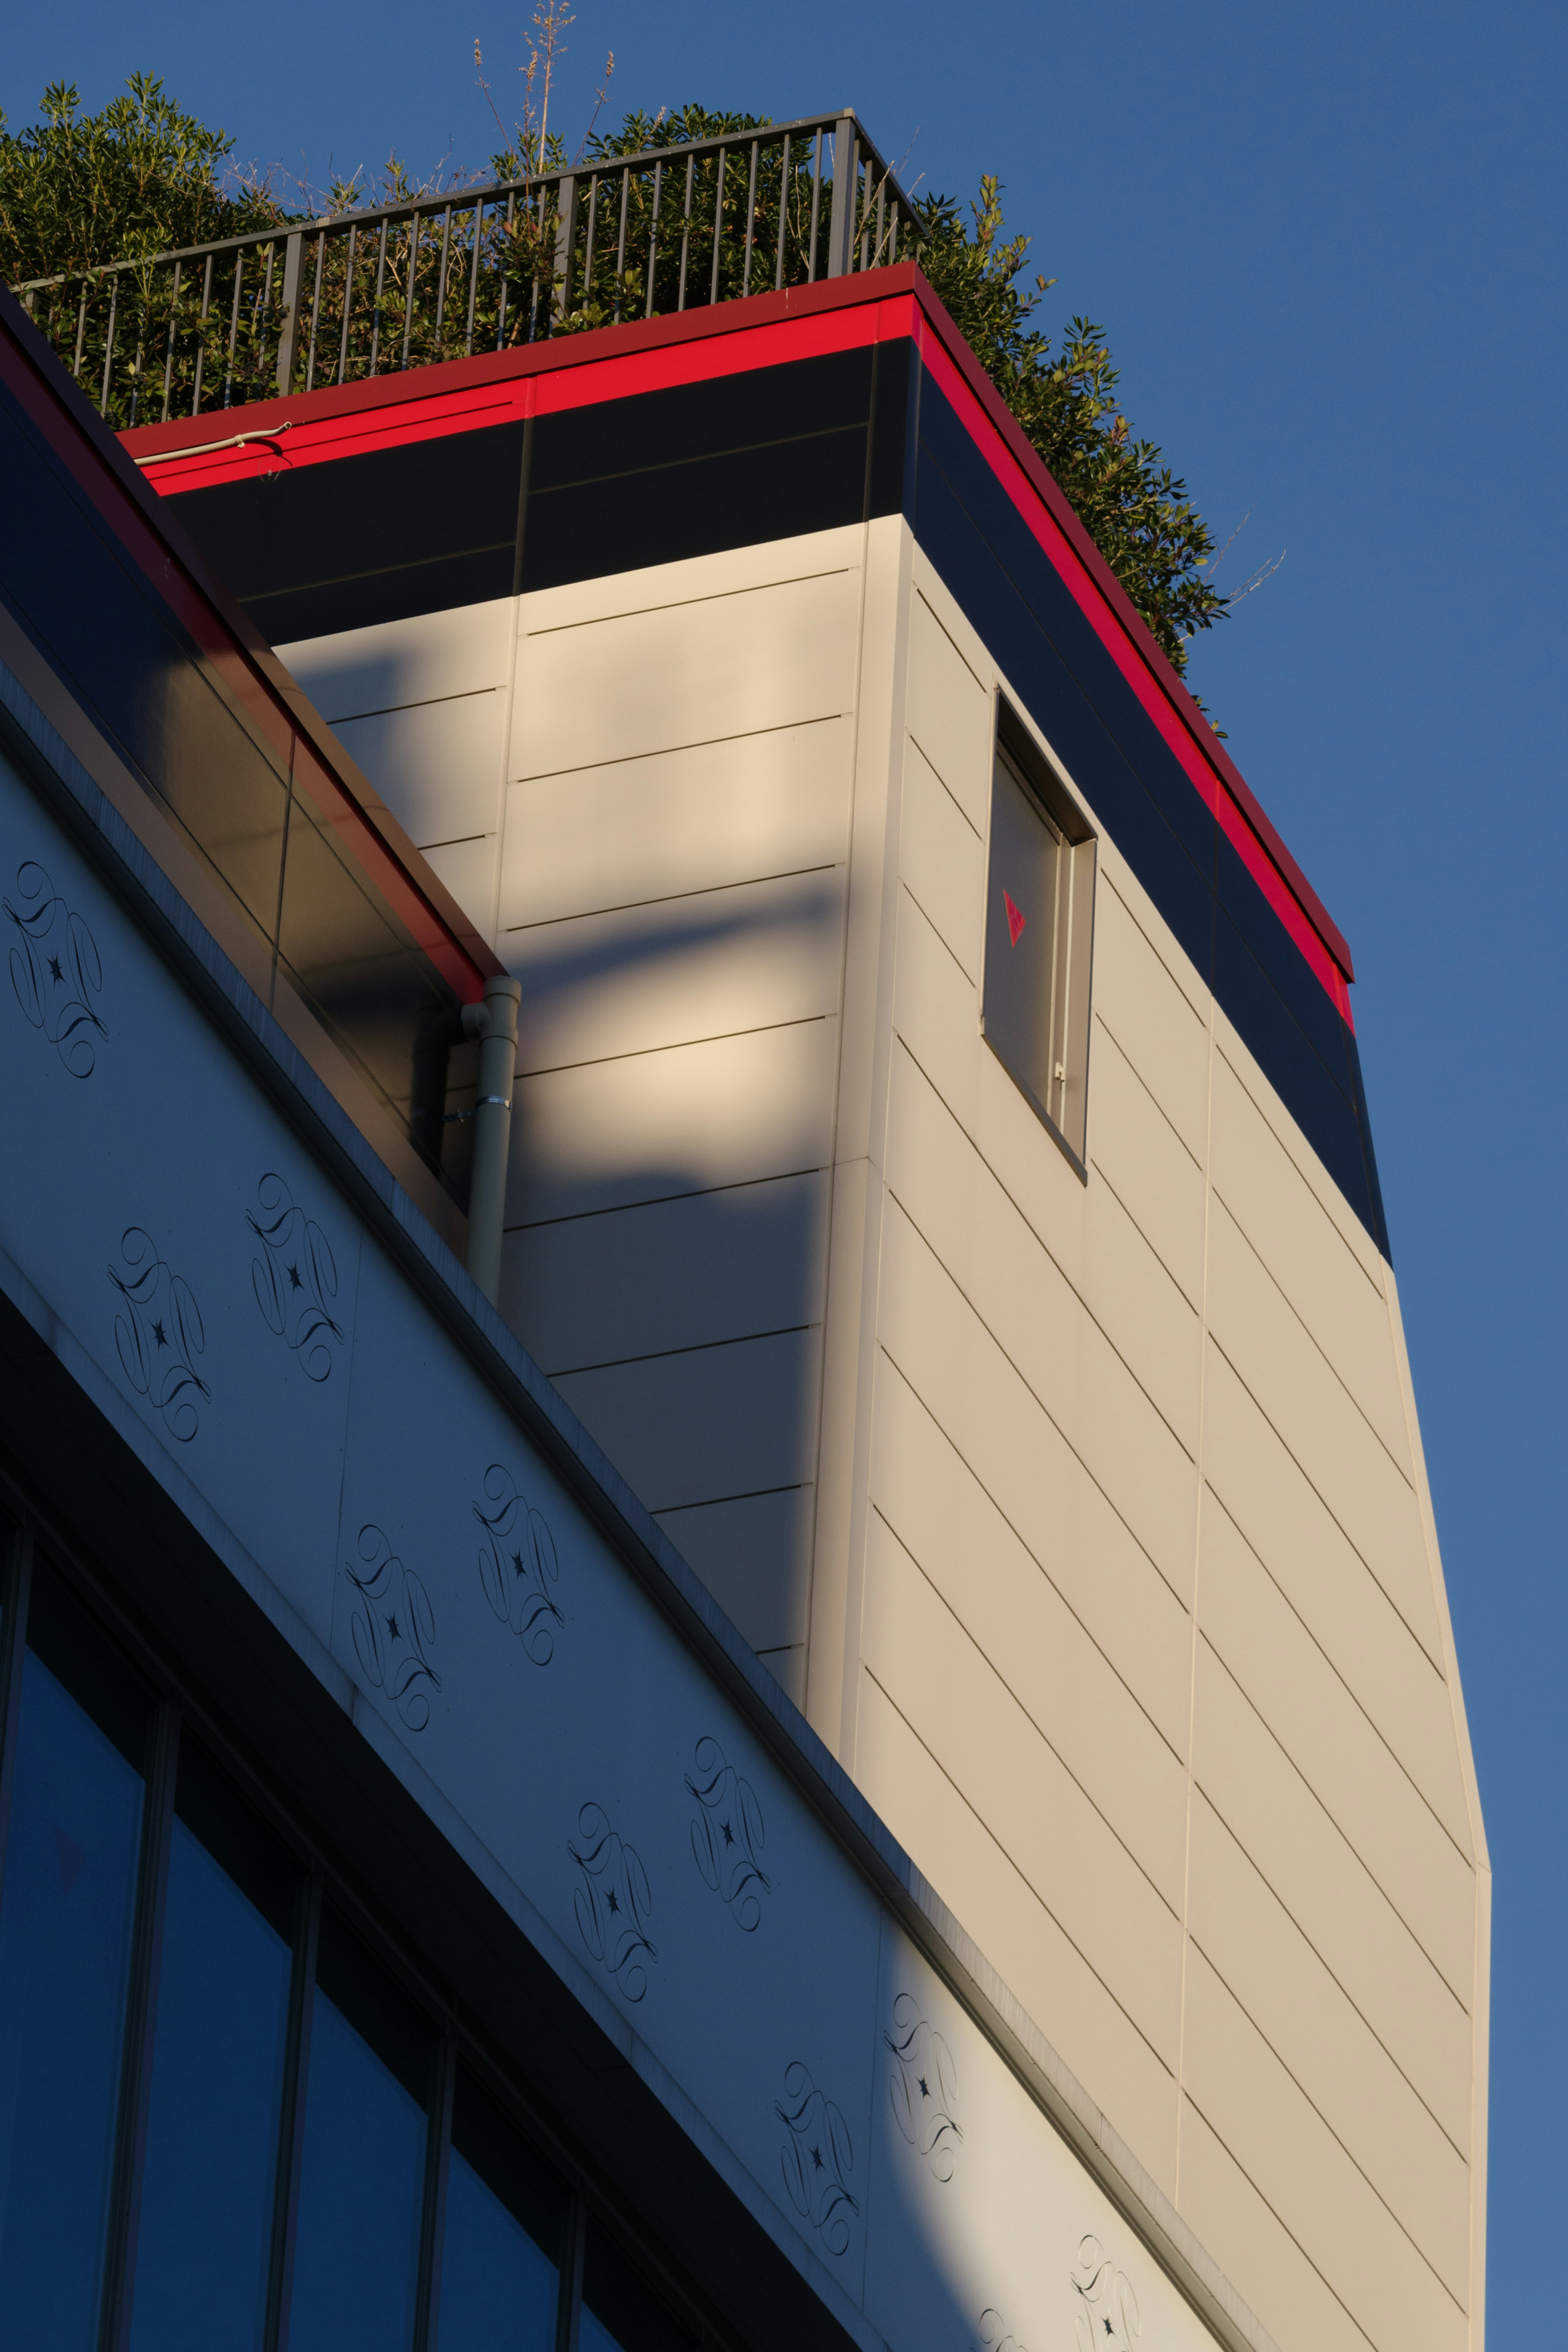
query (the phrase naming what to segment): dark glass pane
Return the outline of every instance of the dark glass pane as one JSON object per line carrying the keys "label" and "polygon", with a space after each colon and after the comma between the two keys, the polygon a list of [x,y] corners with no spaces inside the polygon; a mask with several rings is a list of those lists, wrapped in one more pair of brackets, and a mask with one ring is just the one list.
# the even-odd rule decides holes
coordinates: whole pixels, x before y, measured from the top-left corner
{"label": "dark glass pane", "polygon": [[448,1048],[456,1032],[456,999],[440,985],[433,967],[385,902],[374,893],[298,791],[291,810],[278,940],[280,958],[303,994],[352,1056],[434,1166],[439,1160]]}
{"label": "dark glass pane", "polygon": [[312,2021],[289,2352],[404,2352],[413,2337],[434,2042],[425,2023],[329,1915],[323,1924]]}
{"label": "dark glass pane", "polygon": [[694,2340],[658,2302],[622,2251],[591,2220],[585,2252],[582,2307],[580,2332],[580,2352],[689,2352]]}
{"label": "dark glass pane", "polygon": [[469,2078],[459,2074],[455,2103],[441,2283],[439,2345],[442,2352],[549,2352],[555,2340],[559,2251],[566,2196],[560,2186]]}
{"label": "dark glass pane", "polygon": [[987,1039],[1040,1106],[1051,1110],[1055,1102],[1053,1059],[1056,1045],[1053,997],[1057,980],[1059,902],[1063,864],[1061,835],[998,757],[993,793],[986,937],[984,1011]]}
{"label": "dark glass pane", "polygon": [[245,1811],[199,1750],[187,1749],[181,1760],[168,1888],[133,2312],[132,2352],[257,2352],[264,2327],[294,1937],[303,1883],[297,1866]]}
{"label": "dark glass pane", "polygon": [[91,2352],[96,2332],[133,1926],[151,1705],[47,1577],[37,1578],[31,1601],[0,1927],[0,2291],[7,2345],[50,2347],[50,2352]]}

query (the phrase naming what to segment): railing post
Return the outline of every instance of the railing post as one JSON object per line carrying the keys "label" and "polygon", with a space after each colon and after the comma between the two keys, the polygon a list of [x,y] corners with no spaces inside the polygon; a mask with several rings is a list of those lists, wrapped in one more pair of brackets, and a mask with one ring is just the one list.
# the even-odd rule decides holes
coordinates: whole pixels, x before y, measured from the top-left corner
{"label": "railing post", "polygon": [[298,343],[298,306],[303,252],[304,232],[296,229],[287,236],[281,294],[282,313],[277,361],[277,387],[279,396],[287,397],[291,391]]}
{"label": "railing post", "polygon": [[555,252],[552,326],[570,315],[573,291],[573,270],[578,210],[578,183],[576,173],[564,175],[558,184],[558,213]]}
{"label": "railing post", "polygon": [[833,132],[833,180],[826,275],[832,278],[850,273],[857,208],[855,154],[857,124],[852,110],[845,110],[839,118]]}

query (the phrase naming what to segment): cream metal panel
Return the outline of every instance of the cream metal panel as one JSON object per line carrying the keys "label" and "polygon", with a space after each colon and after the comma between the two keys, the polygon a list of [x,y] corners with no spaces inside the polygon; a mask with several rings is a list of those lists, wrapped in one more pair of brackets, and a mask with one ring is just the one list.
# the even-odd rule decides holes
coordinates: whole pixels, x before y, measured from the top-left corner
{"label": "cream metal panel", "polygon": [[846,718],[832,718],[513,783],[508,793],[499,922],[503,930],[840,864],[847,856],[851,727]]}
{"label": "cream metal panel", "polygon": [[1476,1873],[1217,1502],[1206,1496],[1199,1569],[1199,1612],[1203,1633],[1344,1836],[1451,1985],[1467,1986],[1473,1958]]}
{"label": "cream metal panel", "polygon": [[1350,1252],[1358,1259],[1369,1281],[1381,1289],[1385,1287],[1387,1269],[1369,1234],[1316,1156],[1289,1112],[1253,1061],[1252,1055],[1218,1004],[1215,1008],[1216,1042],[1218,1054],[1229,1064],[1289,1158]]}
{"label": "cream metal panel", "polygon": [[[1097,893],[1092,1001],[1099,1025],[1105,1028],[1199,1166],[1207,1164],[1208,1042],[1205,1023],[1132,913],[1113,877],[1117,861],[1103,856]],[[1095,1134],[1097,1075],[1092,1055],[1089,1086],[1089,1135],[1092,1152]]]}
{"label": "cream metal panel", "polygon": [[883,1357],[877,1383],[870,1486],[875,1507],[1092,1801],[1177,1914],[1183,1904],[1186,1797],[1185,1760],[1171,1746],[889,1359]]}
{"label": "cream metal panel", "polygon": [[1190,1923],[1193,1939],[1243,2011],[1450,2292],[1462,2302],[1468,2291],[1470,2173],[1464,2157],[1431,2115],[1201,1794],[1193,1812]]}
{"label": "cream metal panel", "polygon": [[[578,599],[571,591],[546,591],[523,599],[511,767],[514,778],[539,776],[837,716],[852,705],[860,584],[854,541],[830,568],[756,586],[756,549],[705,561],[678,603],[660,576],[669,566],[591,585],[609,603],[612,592],[636,604],[569,620],[563,614]],[[814,541],[786,542],[810,562]]]}
{"label": "cream metal panel", "polygon": [[904,883],[972,986],[980,988],[983,955],[984,839],[912,740],[905,771],[899,850],[901,873]]}
{"label": "cream metal panel", "polygon": [[1339,1222],[1332,1217],[1222,1053],[1215,1060],[1211,1162],[1215,1190],[1401,1470],[1409,1476],[1409,1448],[1383,1280],[1369,1274],[1363,1255],[1346,1243]]}
{"label": "cream metal panel", "polygon": [[508,969],[523,982],[517,1067],[522,1074],[764,1029],[837,1013],[841,960],[842,870],[831,868],[507,931],[497,942]]}
{"label": "cream metal panel", "polygon": [[506,1236],[502,1296],[517,1333],[547,1373],[557,1372],[799,1326],[820,1318],[826,1245],[827,1176],[817,1171],[515,1229]]}
{"label": "cream metal panel", "polygon": [[378,712],[506,687],[516,604],[507,597],[277,646],[280,657],[331,725]]}
{"label": "cream metal panel", "polygon": [[1325,1505],[1440,1670],[1440,1642],[1417,1502],[1413,1487],[1360,1412],[1220,1202],[1211,1204],[1209,1225],[1208,1322],[1210,1333]]}
{"label": "cream metal panel", "polygon": [[1191,1699],[1191,1627],[1187,1611],[1065,1442],[1037,1399],[912,1225],[894,1206],[887,1212],[881,1289],[883,1348],[937,1424],[1173,1747],[1186,1753]]}
{"label": "cream metal panel", "polygon": [[1029,2015],[1051,2017],[1055,2045],[1081,2081],[1095,2083],[1097,2103],[1167,2196],[1174,2191],[1176,2093],[1173,2076],[1013,1866],[986,1824],[956,1790],[872,1675],[863,1672],[856,1781],[953,1912],[997,1964]]}
{"label": "cream metal panel", "polygon": [[[873,1519],[862,1654],[870,1673],[1079,1951],[1174,2074],[1180,2032],[1181,1931],[1177,1913],[1138,1864],[884,1521]],[[929,1867],[917,1844],[911,1849],[919,1866]]]}
{"label": "cream metal panel", "polygon": [[[1193,1459],[1000,1184],[911,1056],[894,1057],[887,1160],[888,1188],[1068,1441],[1183,1598],[1190,1594],[1196,1488]],[[1190,1311],[1152,1258],[1158,1283],[1152,1304],[1167,1311],[1167,1329],[1151,1314],[1141,1353],[1164,1374],[1161,1388],[1187,1423],[1196,1452],[1197,1328]],[[1184,1397],[1177,1383],[1188,1369],[1192,1390]]]}
{"label": "cream metal panel", "polygon": [[1092,1111],[1090,1131],[1090,1159],[1092,1169],[1112,1191],[1191,1307],[1202,1308],[1206,1203],[1203,1171],[1109,1031],[1096,1020],[1091,1053]]}
{"label": "cream metal panel", "polygon": [[421,846],[497,833],[506,698],[492,688],[337,722],[336,732],[415,843]]}
{"label": "cream metal panel", "polygon": [[497,836],[492,834],[476,838],[428,846],[423,851],[427,864],[450,891],[481,936],[490,936],[496,882]]}
{"label": "cream metal panel", "polygon": [[910,613],[908,730],[911,737],[981,839],[988,831],[992,754],[993,706],[990,694],[923,593],[916,592]]}
{"label": "cream metal panel", "polygon": [[1207,1643],[1199,1640],[1195,1713],[1194,1778],[1219,1817],[1457,2147],[1468,2141],[1472,2053],[1472,2022],[1460,2002]]}
{"label": "cream metal panel", "polygon": [[1207,1483],[1463,1853],[1470,1850],[1470,1831],[1448,1690],[1428,1655],[1329,1512],[1222,1355],[1211,1349],[1206,1372],[1204,1470]]}
{"label": "cream metal panel", "polygon": [[1196,2107],[1183,2098],[1180,2131],[1180,2210],[1253,2309],[1269,2314],[1270,2335],[1281,2352],[1367,2352],[1370,2340]]}
{"label": "cream metal panel", "polygon": [[508,1181],[507,1224],[514,1225],[715,1188],[827,1165],[831,1156],[831,1086],[837,1054],[836,1023],[818,1019],[745,1035],[621,1057],[517,1080],[514,1094],[514,1136]]}
{"label": "cream metal panel", "polygon": [[1188,1961],[1183,2089],[1276,2211],[1287,2211],[1293,2236],[1381,2352],[1463,2352],[1469,2340],[1464,2308],[1436,2274],[1197,1949]]}

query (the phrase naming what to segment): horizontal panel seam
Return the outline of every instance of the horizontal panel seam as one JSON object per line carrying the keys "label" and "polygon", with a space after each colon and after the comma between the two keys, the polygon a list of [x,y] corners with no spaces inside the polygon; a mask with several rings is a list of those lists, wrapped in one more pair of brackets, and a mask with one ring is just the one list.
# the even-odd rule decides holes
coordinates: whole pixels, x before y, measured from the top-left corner
{"label": "horizontal panel seam", "polygon": [[646,761],[674,757],[685,752],[753,740],[810,728],[834,725],[852,713],[843,710],[836,710],[741,730],[736,733],[628,752],[568,768],[526,772],[508,778],[506,789],[508,793],[525,785],[534,785],[603,769],[629,766]]}
{"label": "horizontal panel seam", "polygon": [[[769,593],[780,588],[806,584],[821,580],[845,578],[861,568],[857,561],[800,574],[791,572],[776,579],[745,583],[731,588],[710,591],[693,596],[669,598],[663,602],[587,615],[579,620],[556,622],[534,630],[522,624],[519,634],[526,641],[562,634],[618,620],[649,617],[656,614],[690,609],[707,603],[730,602],[742,595]],[[534,596],[558,595],[580,583],[564,583],[552,589],[523,590],[519,601],[525,603]],[[836,530],[853,530],[860,536],[860,524],[827,527]],[[712,558],[695,557],[674,560],[699,562]],[[732,555],[739,550],[720,550],[715,552]]]}
{"label": "horizontal panel seam", "polygon": [[758,887],[769,883],[843,870],[847,861],[832,860],[801,868],[791,868],[696,887],[689,890],[671,891],[643,900],[622,902],[502,926],[502,936],[512,937],[568,923],[592,921],[612,914],[660,906],[678,905],[698,897]]}
{"label": "horizontal panel seam", "polygon": [[695,1047],[748,1036],[776,1034],[782,1031],[816,1026],[838,1016],[834,1013],[818,1013],[783,1022],[756,1024],[744,1030],[711,1034],[691,1038],[681,1038],[622,1053],[590,1057],[582,1061],[516,1071],[516,1083],[521,1083],[577,1069],[599,1067],[632,1059],[642,1059],[656,1054],[691,1050]]}
{"label": "horizontal panel seam", "polygon": [[679,1192],[657,1194],[632,1201],[568,1213],[557,1217],[522,1221],[504,1226],[507,1234],[540,1232],[554,1226],[582,1222],[685,1201],[716,1197],[721,1193],[754,1189],[764,1184],[781,1183],[826,1173],[825,1162],[715,1185],[694,1187]]}
{"label": "horizontal panel seam", "polygon": [[653,1350],[623,1358],[547,1369],[547,1376],[556,1382],[591,1372],[644,1363],[661,1362],[723,1348],[749,1345],[770,1339],[799,1334],[820,1327],[812,1321],[788,1326],[768,1328],[756,1331],[731,1334],[712,1340],[688,1343],[679,1348]]}

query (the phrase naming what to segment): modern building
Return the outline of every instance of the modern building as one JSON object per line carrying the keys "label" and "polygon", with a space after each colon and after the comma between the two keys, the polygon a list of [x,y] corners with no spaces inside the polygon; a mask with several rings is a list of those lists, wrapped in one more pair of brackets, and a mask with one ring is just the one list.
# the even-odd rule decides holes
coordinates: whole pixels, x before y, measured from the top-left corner
{"label": "modern building", "polygon": [[823,2347],[1478,2352],[1483,2339],[1489,1867],[1351,1009],[1351,950],[917,270],[844,242],[825,278],[722,290],[716,234],[711,289],[666,310],[417,364],[316,370],[322,242],[283,281],[310,335],[278,355],[279,394],[110,432],[10,297],[0,315],[0,880],[11,987],[0,987],[3,1503],[10,1526],[0,1702],[0,2305],[6,2345],[58,2347]]}

